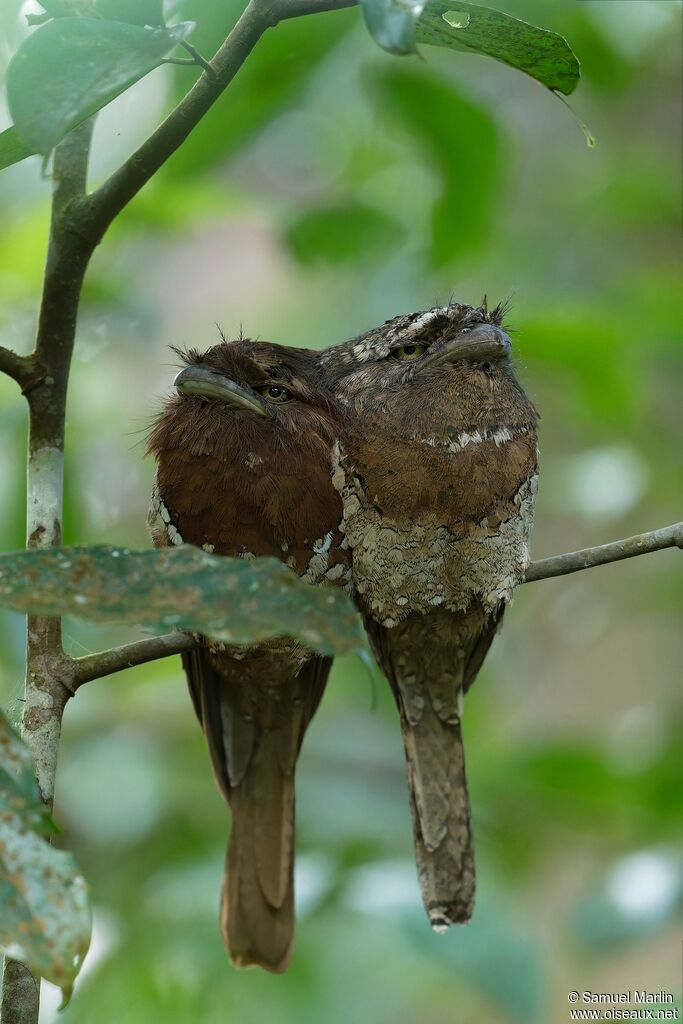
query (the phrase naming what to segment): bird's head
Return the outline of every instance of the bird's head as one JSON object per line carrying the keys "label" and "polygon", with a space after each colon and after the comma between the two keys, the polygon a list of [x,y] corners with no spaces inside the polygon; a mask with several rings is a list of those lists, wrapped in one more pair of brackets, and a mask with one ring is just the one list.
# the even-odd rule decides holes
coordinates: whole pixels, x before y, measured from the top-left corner
{"label": "bird's head", "polygon": [[328,449],[337,434],[337,421],[341,414],[338,404],[322,385],[315,352],[265,342],[241,339],[234,341],[224,340],[202,352],[197,349],[175,350],[183,364],[173,383],[175,393],[167,402],[150,436],[149,449],[154,452],[167,447],[183,447],[195,454],[213,454],[224,459],[234,458],[238,450],[247,447],[262,456],[279,451],[301,457],[320,448]]}
{"label": "bird's head", "polygon": [[325,383],[345,401],[367,406],[369,394],[379,398],[401,392],[414,394],[424,389],[433,392],[474,367],[478,368],[507,363],[512,342],[501,326],[502,312],[501,306],[489,312],[485,304],[477,308],[457,303],[396,317],[347,343],[325,351],[319,357]]}

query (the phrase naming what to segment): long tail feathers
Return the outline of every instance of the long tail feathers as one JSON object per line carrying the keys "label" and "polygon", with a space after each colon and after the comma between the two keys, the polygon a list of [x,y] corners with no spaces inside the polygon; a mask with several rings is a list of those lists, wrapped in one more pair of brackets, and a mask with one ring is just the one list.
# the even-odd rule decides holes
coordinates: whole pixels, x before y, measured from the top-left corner
{"label": "long tail feathers", "polygon": [[294,933],[293,871],[294,863],[294,777],[283,773],[273,744],[262,742],[244,780],[231,792],[232,827],[221,899],[221,933],[235,966],[244,967],[257,964],[270,971],[279,973],[286,970],[290,959]]}
{"label": "long tail feathers", "polygon": [[205,732],[216,781],[232,812],[232,826],[221,898],[220,922],[223,940],[235,966],[258,965],[277,974],[286,970],[290,960],[294,933],[294,898],[293,893],[295,809],[294,781],[296,761],[306,729],[319,704],[331,665],[330,658],[313,657],[294,674],[278,678],[266,648],[248,661],[236,661],[228,655],[214,656],[201,648],[182,656],[195,709]]}
{"label": "long tail feathers", "polygon": [[406,754],[409,791],[413,820],[416,862],[423,900],[432,928],[436,931],[444,931],[449,925],[468,921],[473,912],[475,893],[475,870],[469,802],[465,772],[464,753],[460,723],[458,718],[444,722],[427,702],[419,721],[412,725],[402,714],[403,737]]}
{"label": "long tail feathers", "polygon": [[476,605],[465,614],[437,611],[427,616],[414,615],[390,629],[366,618],[366,626],[375,654],[390,683],[398,706],[405,751],[418,874],[424,903],[432,927],[440,932],[452,924],[466,922],[472,916],[475,894],[475,871],[472,832],[461,725],[462,696],[472,683],[488,651],[503,611],[502,606],[492,616]]}

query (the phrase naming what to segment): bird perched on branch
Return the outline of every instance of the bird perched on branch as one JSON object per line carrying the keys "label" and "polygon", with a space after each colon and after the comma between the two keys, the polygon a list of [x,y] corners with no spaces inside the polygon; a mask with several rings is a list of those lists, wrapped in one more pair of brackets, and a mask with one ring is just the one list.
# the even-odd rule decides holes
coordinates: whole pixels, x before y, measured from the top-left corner
{"label": "bird perched on branch", "polygon": [[[147,447],[158,463],[148,525],[157,547],[189,542],[221,555],[246,558],[271,555],[288,564],[298,576],[314,584],[348,587],[351,561],[340,527],[341,499],[331,482],[331,449],[339,433],[340,409],[319,387],[314,352],[240,339],[216,345],[202,354],[195,350],[179,353],[185,365],[174,381],[177,394],[169,399],[154,425]],[[234,964],[258,964],[271,971],[284,972],[290,959],[293,933],[294,770],[304,733],[320,702],[332,662],[293,639],[279,638],[243,649],[209,642],[182,656],[192,698],[205,733],[217,783],[232,812],[232,827],[221,905],[221,931]]]}
{"label": "bird perched on branch", "polygon": [[470,918],[474,904],[475,872],[461,725],[462,698],[480,668],[516,584],[524,575],[537,483],[536,411],[517,381],[509,359],[510,340],[501,327],[502,310],[454,304],[395,318],[361,336],[319,355],[325,383],[345,405],[350,421],[336,455],[334,482],[343,499],[343,529],[352,552],[353,581],[373,650],[391,685],[399,711],[406,755],[417,864],[423,899],[432,927],[438,931]]}

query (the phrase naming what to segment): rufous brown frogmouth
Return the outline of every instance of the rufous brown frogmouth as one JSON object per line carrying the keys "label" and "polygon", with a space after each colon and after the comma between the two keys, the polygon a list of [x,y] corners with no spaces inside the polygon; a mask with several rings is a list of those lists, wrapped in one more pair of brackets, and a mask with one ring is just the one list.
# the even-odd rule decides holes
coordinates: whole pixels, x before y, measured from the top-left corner
{"label": "rufous brown frogmouth", "polygon": [[[157,460],[157,471],[148,524],[157,547],[189,542],[221,555],[245,558],[268,555],[286,562],[299,577],[317,585],[349,586],[351,559],[340,528],[341,500],[331,481],[331,449],[339,434],[339,411],[336,402],[320,390],[314,353],[262,342],[240,341],[219,343],[202,354],[193,349],[181,355],[186,365],[175,379],[176,394],[167,401],[151,432],[148,447]],[[239,966],[258,964],[273,972],[287,969],[293,937],[294,771],[304,733],[320,702],[332,662],[292,639],[280,638],[245,648],[229,647],[206,640],[182,658],[196,712],[204,729],[216,780],[233,813],[221,907],[221,930],[232,959]]]}

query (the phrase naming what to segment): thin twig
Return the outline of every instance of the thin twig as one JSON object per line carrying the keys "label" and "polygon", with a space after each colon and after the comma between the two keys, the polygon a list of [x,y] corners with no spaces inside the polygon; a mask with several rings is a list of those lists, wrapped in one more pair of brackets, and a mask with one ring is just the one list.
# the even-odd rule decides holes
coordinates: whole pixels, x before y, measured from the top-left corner
{"label": "thin twig", "polygon": [[533,562],[528,566],[523,583],[527,583],[572,573],[585,569],[675,546],[683,549],[683,521],[664,528],[633,536],[614,542],[547,558]]}
{"label": "thin twig", "polygon": [[282,21],[310,14],[336,10],[355,5],[356,0],[251,0],[226,40],[209,63],[212,73],[203,74],[161,125],[105,183],[82,203],[82,221],[92,240],[97,243],[112,221],[179,147],[230,83],[265,31]]}
{"label": "thin twig", "polygon": [[192,44],[185,40],[181,45],[187,52],[191,54],[192,59],[190,62],[200,67],[209,74],[212,78],[216,78],[216,73],[210,63]]}
{"label": "thin twig", "polygon": [[[527,583],[575,572],[603,564],[675,546],[683,548],[683,522],[674,525],[607,544],[551,557],[530,563],[523,582]],[[178,654],[193,649],[197,641],[193,634],[185,632],[175,632],[168,634],[137,641],[101,652],[72,660],[68,678],[73,692],[85,683],[136,665]]]}
{"label": "thin twig", "polygon": [[134,642],[91,655],[74,659],[71,678],[73,691],[85,683],[120,671],[138,665],[193,649],[198,641],[191,633],[176,632]]}

